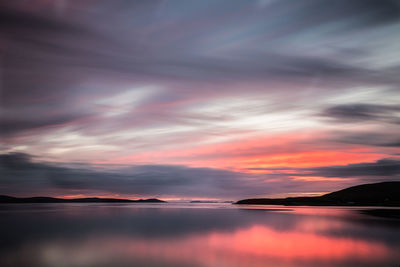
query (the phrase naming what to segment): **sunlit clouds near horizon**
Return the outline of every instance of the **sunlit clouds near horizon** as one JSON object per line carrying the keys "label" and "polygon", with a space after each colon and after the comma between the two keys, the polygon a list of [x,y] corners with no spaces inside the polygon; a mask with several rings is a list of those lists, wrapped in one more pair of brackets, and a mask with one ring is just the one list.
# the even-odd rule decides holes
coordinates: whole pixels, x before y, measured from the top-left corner
{"label": "sunlit clouds near horizon", "polygon": [[0,194],[15,195],[157,197],[173,199],[237,199],[243,197],[323,193],[362,183],[400,180],[400,1],[383,0],[324,1],[320,0],[285,1],[89,1],[9,1],[0,4],[0,102],[0,133],[1,137]]}

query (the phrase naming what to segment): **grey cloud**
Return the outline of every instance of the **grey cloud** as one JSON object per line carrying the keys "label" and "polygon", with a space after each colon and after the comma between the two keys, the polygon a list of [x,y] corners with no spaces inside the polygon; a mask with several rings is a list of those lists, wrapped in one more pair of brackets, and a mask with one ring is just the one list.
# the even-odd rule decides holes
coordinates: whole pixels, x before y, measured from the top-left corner
{"label": "grey cloud", "polygon": [[[395,0],[386,0],[382,1],[376,0],[366,0],[368,1],[361,0],[351,1],[341,0],[330,3],[327,3],[322,0],[311,0],[303,2],[305,3],[300,7],[304,10],[300,14],[308,15],[311,20],[329,21],[330,20],[335,21],[343,19],[359,18],[354,23],[353,27],[374,26],[380,25],[388,23],[392,23],[400,19],[400,8],[399,1]],[[315,15],[317,11],[319,16]]]}
{"label": "grey cloud", "polygon": [[376,181],[392,179],[395,180],[400,179],[400,160],[385,158],[373,162],[357,163],[345,165],[338,165],[307,168],[251,168],[248,170],[264,170],[273,171],[277,176],[308,177],[344,178],[342,179],[359,178],[361,182],[364,181]]}
{"label": "grey cloud", "polygon": [[266,188],[263,184],[263,179],[256,179],[251,175],[224,170],[205,168],[191,168],[182,166],[162,165],[144,165],[114,170],[95,170],[88,168],[67,167],[48,163],[42,163],[33,161],[32,157],[26,154],[16,153],[0,155],[1,171],[0,188],[1,194],[46,194],[77,192],[89,194],[104,193],[162,196],[231,198],[242,196],[249,196],[255,194],[263,194],[274,190],[274,182]]}
{"label": "grey cloud", "polygon": [[[154,1],[150,3],[128,5],[124,2],[115,1],[111,6],[105,2],[98,3],[98,13],[90,13],[84,8],[72,8],[75,21],[53,15],[51,11],[31,13],[24,6],[17,8],[4,8],[3,24],[10,42],[6,52],[6,65],[19,60],[19,67],[33,64],[40,69],[52,71],[51,66],[61,64],[70,68],[58,70],[63,74],[72,75],[74,68],[86,69],[87,73],[94,71],[91,75],[99,75],[95,72],[107,71],[110,76],[115,72],[141,76],[141,79],[148,79],[147,74],[163,79],[174,77],[182,79],[230,79],[257,78],[265,80],[278,76],[306,77],[317,74],[323,77],[335,76],[357,78],[361,74],[365,76],[371,75],[369,71],[323,58],[302,58],[297,55],[283,56],[289,51],[279,52],[279,42],[269,49],[274,52],[265,55],[260,51],[265,50],[261,45],[250,44],[248,49],[240,46],[234,55],[245,55],[239,58],[207,56],[196,46],[196,42],[207,44],[208,35],[220,34],[217,26],[214,34],[213,29],[196,26],[210,20],[230,30],[236,29],[240,20],[230,18],[244,5],[239,2],[229,2],[230,9],[223,8],[224,1],[208,8],[191,2],[174,3],[163,6],[161,2]],[[249,9],[240,16],[248,26],[247,31],[239,32],[245,40],[264,35],[268,37],[271,25],[283,15],[288,20],[287,24],[295,29],[283,35],[290,37],[297,34],[298,19],[306,27],[314,24],[319,26],[332,20],[347,18],[351,20],[372,22],[394,21],[398,16],[399,7],[391,1],[355,1],[351,3],[339,1],[332,5],[327,5],[322,1],[305,1],[297,4],[277,2],[272,3],[267,9],[252,8],[253,4],[245,4]],[[104,24],[107,18],[114,18],[114,27],[125,31],[119,36],[115,34]],[[147,27],[140,27],[136,25],[128,25],[126,19],[118,19],[117,15],[132,17],[133,23],[151,25]],[[180,32],[183,37],[174,39],[170,34],[169,39],[165,38],[168,33]],[[256,55],[249,57],[245,54],[249,51],[258,51]],[[181,10],[189,16],[179,16]],[[78,71],[76,81],[82,79]],[[200,6],[203,12],[196,10]],[[147,21],[152,17],[155,21]],[[186,38],[192,35],[196,38]]]}
{"label": "grey cloud", "polygon": [[375,121],[380,121],[392,123],[396,124],[400,124],[400,107],[396,105],[388,105],[366,104],[345,104],[343,105],[339,105],[328,108],[320,115],[325,116],[334,119],[338,122],[352,122]]}
{"label": "grey cloud", "polygon": [[5,118],[2,116],[0,116],[0,136],[6,137],[14,135],[20,132],[31,130],[39,129],[43,127],[48,128],[56,127],[62,125],[69,124],[67,123],[72,123],[80,119],[85,118],[80,114],[63,114],[59,116],[52,116],[49,118],[21,118],[9,117]]}
{"label": "grey cloud", "polygon": [[[136,195],[162,197],[170,196],[195,198],[202,197],[228,199],[236,199],[273,194],[292,192],[322,192],[341,188],[365,182],[388,180],[396,180],[400,178],[400,160],[383,159],[373,163],[362,163],[339,166],[332,166],[300,169],[280,168],[266,169],[274,173],[266,174],[253,174],[208,168],[194,168],[172,165],[142,165],[109,169],[94,169],[88,166],[70,166],[39,161],[30,155],[18,153],[0,155],[0,194],[19,195],[40,195],[85,194],[89,195],[110,194]],[[309,176],[338,177],[344,178],[342,183],[324,181],[311,183],[294,179],[296,177]],[[297,170],[291,174],[290,170]]]}
{"label": "grey cloud", "polygon": [[[0,27],[4,30],[3,34],[9,35],[13,38],[26,38],[27,35],[33,38],[40,38],[37,34],[44,33],[74,35],[79,35],[84,36],[91,33],[86,31],[81,27],[61,20],[53,15],[44,16],[43,14],[32,12],[28,9],[23,8],[13,7],[14,3],[1,3],[0,18]],[[26,36],[22,35],[23,32]]]}
{"label": "grey cloud", "polygon": [[354,177],[375,177],[378,179],[382,178],[386,179],[390,177],[394,179],[400,179],[400,160],[388,159],[382,159],[375,162],[367,163],[361,163],[351,164],[340,166],[332,166],[311,168],[307,169],[302,169],[310,172],[306,175],[320,176],[327,177],[341,177],[345,178]]}
{"label": "grey cloud", "polygon": [[333,132],[333,136],[332,140],[338,142],[350,144],[358,144],[371,146],[386,147],[400,147],[400,140],[398,131],[396,128],[388,130],[384,133],[380,132],[367,132],[357,133],[337,132]]}

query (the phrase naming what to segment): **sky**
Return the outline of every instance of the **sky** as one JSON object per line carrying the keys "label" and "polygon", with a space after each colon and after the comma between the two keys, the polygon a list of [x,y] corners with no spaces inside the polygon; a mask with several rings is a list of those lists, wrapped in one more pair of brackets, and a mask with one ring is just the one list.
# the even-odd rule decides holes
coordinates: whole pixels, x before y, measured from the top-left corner
{"label": "sky", "polygon": [[19,196],[35,196],[40,195],[66,197],[99,196],[133,198],[156,197],[168,200],[210,199],[233,200],[250,197],[274,197],[321,194],[363,183],[400,180],[400,1],[392,0],[302,0],[202,1],[180,0],[165,1],[87,0],[78,1],[58,0],[19,0],[0,2],[0,194]]}

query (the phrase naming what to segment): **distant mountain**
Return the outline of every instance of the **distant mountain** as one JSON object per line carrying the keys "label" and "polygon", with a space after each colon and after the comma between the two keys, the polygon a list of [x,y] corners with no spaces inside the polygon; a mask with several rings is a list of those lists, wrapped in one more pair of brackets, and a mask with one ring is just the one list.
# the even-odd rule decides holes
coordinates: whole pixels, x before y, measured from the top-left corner
{"label": "distant mountain", "polygon": [[400,206],[400,182],[380,182],[382,183],[366,184],[351,187],[338,191],[315,197],[299,197],[277,198],[276,199],[270,198],[260,198],[239,200],[234,204],[248,204],[271,205],[291,205],[296,206],[296,205],[319,206]]}
{"label": "distant mountain", "polygon": [[61,198],[43,197],[38,197],[20,198],[8,196],[0,195],[0,203],[162,203],[167,202],[155,198],[151,199],[145,199],[133,200],[125,199],[103,198],[87,198],[65,199]]}

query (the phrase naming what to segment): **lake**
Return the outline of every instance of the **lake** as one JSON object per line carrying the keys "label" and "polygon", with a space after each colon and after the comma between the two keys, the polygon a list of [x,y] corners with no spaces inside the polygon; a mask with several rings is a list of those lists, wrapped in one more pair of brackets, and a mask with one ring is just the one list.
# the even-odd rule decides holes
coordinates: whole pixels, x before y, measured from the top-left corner
{"label": "lake", "polygon": [[91,266],[95,267],[109,266],[122,267],[126,266],[225,267],[304,266],[400,266],[400,220],[381,218],[363,214],[358,211],[366,208],[346,207],[291,207],[269,206],[241,206],[229,204],[193,204],[171,203],[149,204],[94,204],[0,204],[0,267],[25,266],[29,267],[44,266],[70,267]]}

